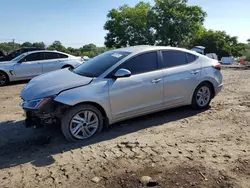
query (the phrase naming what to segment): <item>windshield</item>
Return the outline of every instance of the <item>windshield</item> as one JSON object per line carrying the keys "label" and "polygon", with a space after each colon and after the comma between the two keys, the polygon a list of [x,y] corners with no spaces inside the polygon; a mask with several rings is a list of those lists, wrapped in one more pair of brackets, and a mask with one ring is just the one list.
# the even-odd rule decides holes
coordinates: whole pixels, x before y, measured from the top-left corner
{"label": "windshield", "polygon": [[98,77],[108,69],[119,61],[124,58],[130,54],[130,52],[118,51],[108,51],[93,58],[84,63],[72,71],[75,73],[83,76],[90,77]]}
{"label": "windshield", "polygon": [[16,61],[17,62],[22,59],[22,58],[26,55],[22,54],[18,56],[11,61]]}

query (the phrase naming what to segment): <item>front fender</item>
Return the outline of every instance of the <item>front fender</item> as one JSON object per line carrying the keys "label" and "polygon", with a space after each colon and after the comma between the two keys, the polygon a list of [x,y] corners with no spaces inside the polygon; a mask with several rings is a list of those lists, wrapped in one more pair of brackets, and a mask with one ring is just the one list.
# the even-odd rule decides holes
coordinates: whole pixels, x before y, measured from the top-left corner
{"label": "front fender", "polygon": [[71,106],[74,106],[78,104],[86,102],[90,102],[95,103],[101,106],[105,111],[109,119],[111,118],[111,114],[109,98],[108,87],[108,81],[95,82],[93,81],[92,83],[86,86],[79,87],[70,89],[65,91],[62,91],[54,100],[61,103]]}

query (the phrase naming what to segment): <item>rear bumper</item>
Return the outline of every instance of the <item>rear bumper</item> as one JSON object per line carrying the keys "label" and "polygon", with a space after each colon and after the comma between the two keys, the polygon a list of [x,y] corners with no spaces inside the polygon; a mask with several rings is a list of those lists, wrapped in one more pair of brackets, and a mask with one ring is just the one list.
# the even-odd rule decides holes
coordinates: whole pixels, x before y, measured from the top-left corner
{"label": "rear bumper", "polygon": [[219,94],[218,93],[222,90],[223,87],[223,83],[221,84],[215,88],[215,96]]}

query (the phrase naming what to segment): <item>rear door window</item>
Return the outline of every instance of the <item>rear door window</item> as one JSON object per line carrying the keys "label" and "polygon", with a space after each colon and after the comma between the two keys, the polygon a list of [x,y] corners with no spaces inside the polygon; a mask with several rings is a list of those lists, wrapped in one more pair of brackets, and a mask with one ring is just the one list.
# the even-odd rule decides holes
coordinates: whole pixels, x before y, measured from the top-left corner
{"label": "rear door window", "polygon": [[49,52],[45,52],[44,54],[45,56],[45,60],[59,59],[60,58],[58,54],[58,53]]}
{"label": "rear door window", "polygon": [[61,58],[68,58],[68,55],[58,53],[58,57]]}
{"label": "rear door window", "polygon": [[195,61],[198,57],[192,54],[188,53],[186,53],[187,55],[188,63],[191,63]]}
{"label": "rear door window", "polygon": [[132,72],[131,73],[132,75],[144,73],[154,71],[158,69],[157,52],[150,52],[148,53],[142,54],[135,57],[129,60],[120,67],[128,70]]}
{"label": "rear door window", "polygon": [[163,68],[169,68],[177,66],[186,65],[188,62],[186,53],[181,51],[174,50],[170,50],[168,51],[162,51],[163,61]]}

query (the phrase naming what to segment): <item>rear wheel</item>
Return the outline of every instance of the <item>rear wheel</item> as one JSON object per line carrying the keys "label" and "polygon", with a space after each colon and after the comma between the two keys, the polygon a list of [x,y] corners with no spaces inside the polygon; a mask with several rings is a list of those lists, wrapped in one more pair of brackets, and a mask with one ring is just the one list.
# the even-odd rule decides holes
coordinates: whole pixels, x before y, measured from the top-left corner
{"label": "rear wheel", "polygon": [[61,126],[62,131],[65,137],[68,141],[72,141],[83,140],[87,139],[102,131],[103,127],[103,118],[101,112],[95,107],[91,105],[83,104],[82,105],[78,105],[68,110],[64,115]]}
{"label": "rear wheel", "polygon": [[203,109],[208,108],[209,105],[211,101],[212,97],[212,89],[210,84],[206,83],[203,83],[199,85],[196,89],[193,96],[192,102],[192,106],[197,109]]}
{"label": "rear wheel", "polygon": [[0,72],[0,86],[3,86],[8,84],[9,80],[9,79],[7,74],[1,71]]}

